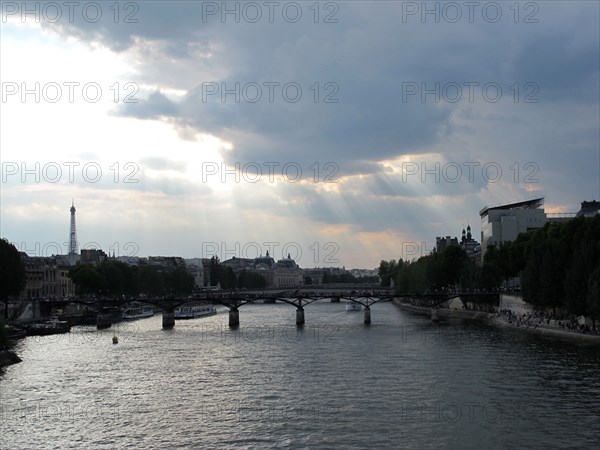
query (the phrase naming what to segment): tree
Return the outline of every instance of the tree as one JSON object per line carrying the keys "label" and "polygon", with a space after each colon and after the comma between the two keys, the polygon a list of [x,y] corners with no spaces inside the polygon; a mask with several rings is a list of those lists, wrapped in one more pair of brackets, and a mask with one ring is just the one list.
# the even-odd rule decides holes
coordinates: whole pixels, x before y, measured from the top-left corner
{"label": "tree", "polygon": [[98,270],[94,266],[87,264],[81,264],[76,266],[69,271],[69,276],[75,285],[77,294],[92,294],[101,292],[105,287],[105,280]]}
{"label": "tree", "polygon": [[105,294],[120,295],[125,293],[129,293],[130,290],[126,283],[127,279],[130,278],[126,273],[130,272],[129,267],[125,263],[113,260],[104,260],[98,267],[98,271],[103,280]]}
{"label": "tree", "polygon": [[8,319],[8,297],[13,296],[18,296],[24,288],[26,284],[26,279],[25,268],[19,252],[15,246],[9,243],[6,239],[2,238],[0,241],[0,298],[5,301],[5,319]]}
{"label": "tree", "polygon": [[577,315],[585,315],[589,312],[588,294],[590,285],[589,281],[595,260],[592,247],[582,242],[574,250],[570,259],[570,263],[566,271],[564,280],[565,304],[568,310]]}
{"label": "tree", "polygon": [[431,284],[427,278],[427,269],[428,261],[429,257],[422,257],[415,263],[411,264],[409,273],[410,275],[410,288],[409,292],[422,293],[431,288]]}
{"label": "tree", "polygon": [[469,291],[473,290],[477,287],[481,274],[481,268],[477,264],[472,258],[467,257],[467,258],[464,262],[462,270],[460,274],[460,284],[462,291]]}
{"label": "tree", "polygon": [[500,246],[496,255],[496,264],[498,268],[500,274],[507,286],[510,278],[516,275],[515,267],[511,260],[511,253],[510,251],[511,243],[504,243],[500,245]]}
{"label": "tree", "polygon": [[439,252],[434,251],[434,252],[427,256],[424,261],[425,263],[425,277],[427,286],[430,290],[437,291],[442,289],[445,285],[445,277],[443,271],[441,257]]}
{"label": "tree", "polygon": [[193,291],[194,285],[194,277],[183,267],[178,267],[167,272],[166,273],[166,286],[170,293],[177,295],[184,295],[189,294]]}
{"label": "tree", "polygon": [[586,315],[591,314],[589,299],[591,286],[590,279],[593,271],[600,266],[600,215],[593,218],[578,217],[565,223],[548,223],[541,229],[519,235],[516,241],[511,244],[508,250],[511,270],[515,271],[522,270],[521,282],[525,301],[534,305],[553,308],[565,306],[568,314]]}
{"label": "tree", "polygon": [[422,293],[426,289],[425,282],[425,266],[427,257],[421,257],[418,261],[412,262],[406,261],[408,262],[403,263],[398,272],[395,283],[395,291],[400,294],[415,293]]}
{"label": "tree", "polygon": [[381,279],[381,285],[389,287],[392,279],[395,280],[400,269],[403,264],[402,258],[397,263],[396,260],[384,261],[383,259],[380,263],[379,270],[378,274]]}
{"label": "tree", "polygon": [[140,292],[146,294],[146,295],[157,296],[163,295],[165,291],[165,275],[152,267],[146,266],[139,266],[137,277],[139,281],[139,288]]}
{"label": "tree", "polygon": [[563,285],[565,273],[565,263],[564,261],[565,253],[561,248],[561,244],[556,238],[552,237],[543,241],[542,246],[542,253],[540,275],[540,301],[541,305],[556,308],[564,305],[565,294]]}
{"label": "tree", "polygon": [[[358,279],[355,276],[348,272],[342,272],[338,274],[332,274],[329,272],[325,272],[325,277],[324,275],[323,283],[357,283]],[[379,281],[377,279],[375,282]],[[388,286],[390,283],[388,281]],[[390,280],[394,278],[390,278]]]}
{"label": "tree", "polygon": [[541,262],[542,258],[541,247],[541,237],[535,235],[527,248],[527,254],[525,267],[522,274],[521,280],[523,296],[525,302],[535,305],[543,305],[543,300],[540,295],[541,289]]}
{"label": "tree", "polygon": [[237,283],[237,279],[231,267],[223,266],[220,262],[218,257],[214,256],[211,259],[209,269],[210,279],[210,283],[213,287],[220,283],[222,289],[231,289],[236,287]]}
{"label": "tree", "polygon": [[595,327],[595,321],[600,319],[600,266],[597,266],[590,276],[588,281],[587,304],[588,311],[592,318],[594,329]]}
{"label": "tree", "polygon": [[508,263],[507,259],[508,255],[507,247],[504,244],[499,247],[493,246],[489,246],[485,254],[481,270],[480,287],[485,290],[493,290],[498,288],[503,279],[506,279],[506,274]]}
{"label": "tree", "polygon": [[442,282],[445,287],[450,287],[454,290],[460,280],[461,274],[468,258],[465,250],[458,246],[453,245],[453,246],[448,247],[440,253],[440,269],[442,273]]}
{"label": "tree", "polygon": [[221,283],[222,288],[225,289],[232,289],[236,287],[237,283],[236,275],[231,267],[223,267],[223,273]]}
{"label": "tree", "polygon": [[496,265],[492,263],[488,262],[483,262],[480,272],[479,285],[480,289],[487,291],[492,291],[498,288],[501,282],[502,278],[500,271]]}
{"label": "tree", "polygon": [[[266,279],[261,275],[257,273],[252,271],[242,270],[238,276],[238,288],[262,288],[266,287]],[[305,277],[305,280],[310,279],[309,277]],[[312,284],[312,279],[310,283],[304,283],[307,284]]]}
{"label": "tree", "polygon": [[533,234],[531,231],[527,233],[520,233],[515,241],[505,244],[508,248],[507,250],[511,275],[516,276],[525,269],[528,249],[530,245],[530,240]]}

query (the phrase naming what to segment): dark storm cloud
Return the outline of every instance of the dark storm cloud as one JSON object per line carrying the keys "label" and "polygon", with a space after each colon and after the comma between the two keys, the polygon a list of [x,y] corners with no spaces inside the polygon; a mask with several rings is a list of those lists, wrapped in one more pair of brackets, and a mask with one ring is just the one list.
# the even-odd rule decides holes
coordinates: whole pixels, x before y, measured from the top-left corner
{"label": "dark storm cloud", "polygon": [[[525,23],[523,13],[516,22],[506,6],[501,21],[493,23],[476,14],[473,22],[423,21],[420,15],[403,17],[403,2],[339,2],[338,24],[313,23],[310,19],[290,24],[277,15],[274,23],[222,22],[218,17],[202,18],[203,2],[141,2],[134,24],[110,21],[98,25],[79,20],[61,31],[104,43],[117,51],[136,50],[149,58],[139,60],[140,77],[165,89],[172,88],[187,91],[183,99],[177,102],[156,91],[137,105],[126,105],[119,114],[145,119],[163,118],[183,129],[192,128],[233,143],[233,149],[222,156],[229,162],[296,161],[306,166],[315,161],[333,161],[340,166],[340,175],[380,171],[375,162],[407,154],[421,154],[457,135],[469,141],[475,157],[485,160],[513,156],[530,161],[548,161],[555,168],[572,162],[562,149],[570,141],[597,162],[598,143],[597,123],[587,122],[589,111],[573,109],[561,114],[563,104],[598,103],[599,75],[598,4],[594,2],[537,2],[536,23]],[[402,95],[407,83],[430,89],[452,83],[463,86],[462,98],[456,103],[415,95]],[[295,103],[284,100],[279,87],[271,103],[264,82],[299,83],[303,96]],[[405,187],[392,185],[382,177],[365,187],[383,195],[394,195]],[[220,88],[241,85],[242,97],[238,103],[231,96],[207,95],[207,85]],[[502,87],[502,98],[496,104],[482,99],[482,85],[492,82]],[[254,103],[244,99],[243,88],[252,82],[262,86],[262,98]],[[472,106],[464,82],[478,83]],[[539,110],[523,102],[524,96],[533,92]],[[564,124],[586,122],[588,127],[572,132]],[[470,108],[475,119],[459,125],[455,118],[465,116]],[[314,102],[314,82],[320,84],[319,102]],[[338,103],[323,103],[324,96],[335,91],[331,98]],[[456,195],[465,193],[454,185],[450,191]],[[516,82],[519,90],[518,102],[514,100]],[[455,154],[451,147],[446,147],[446,156]],[[479,126],[490,128],[485,134]],[[194,73],[185,70],[193,65]]]}

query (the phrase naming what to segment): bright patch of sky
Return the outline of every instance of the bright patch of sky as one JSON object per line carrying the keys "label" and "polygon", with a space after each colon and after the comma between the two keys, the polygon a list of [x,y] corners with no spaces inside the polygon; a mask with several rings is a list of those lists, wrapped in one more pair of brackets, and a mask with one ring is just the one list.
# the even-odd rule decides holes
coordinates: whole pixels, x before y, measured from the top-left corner
{"label": "bright patch of sky", "polygon": [[101,2],[102,16],[95,22],[95,10],[75,11],[71,21],[66,4],[58,21],[49,2],[25,2],[38,13],[22,16],[22,2],[2,3],[0,71],[2,97],[0,107],[1,235],[31,254],[57,253],[57,245],[66,251],[71,200],[76,200],[79,242],[121,254],[244,257],[270,249],[276,258],[292,254],[302,266],[376,267],[381,259],[418,256],[430,252],[437,236],[457,236],[468,223],[479,238],[479,211],[483,206],[544,196],[548,212],[576,212],[582,200],[600,199],[600,56],[599,5],[595,2],[497,2],[501,16],[475,9],[470,20],[469,6],[459,2],[460,20],[444,2],[426,2],[437,14],[422,15],[423,2],[339,2],[298,2],[302,15],[296,23],[291,9],[270,11],[264,4],[258,21],[249,2],[229,2],[240,13],[221,16],[222,2]]}

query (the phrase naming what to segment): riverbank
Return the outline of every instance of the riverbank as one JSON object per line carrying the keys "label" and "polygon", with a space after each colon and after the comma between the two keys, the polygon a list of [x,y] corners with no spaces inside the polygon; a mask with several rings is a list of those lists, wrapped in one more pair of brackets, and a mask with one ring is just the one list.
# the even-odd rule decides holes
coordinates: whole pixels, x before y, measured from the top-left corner
{"label": "riverbank", "polygon": [[511,323],[502,316],[495,313],[490,313],[472,310],[422,307],[403,302],[398,299],[394,299],[392,303],[401,309],[431,318],[432,310],[436,311],[437,318],[441,320],[454,319],[459,319],[476,320],[482,322],[501,328],[508,328],[518,330],[524,332],[589,343],[594,343],[600,345],[600,335],[587,334],[577,331],[569,331],[541,324],[533,326],[518,325],[514,322]]}
{"label": "riverbank", "polygon": [[[446,320],[451,318],[472,320],[487,321],[492,321],[496,314],[472,310],[442,308],[435,308],[437,316],[440,320]],[[400,300],[394,298],[393,303],[399,308],[424,316],[431,317],[433,308],[427,307],[423,307],[401,302]]]}
{"label": "riverbank", "polygon": [[579,331],[570,331],[542,324],[528,325],[518,324],[514,322],[511,323],[502,316],[495,315],[494,319],[492,321],[493,325],[504,328],[509,328],[525,332],[555,337],[584,342],[595,343],[600,345],[600,335],[584,333]]}
{"label": "riverbank", "polygon": [[17,363],[21,362],[22,360],[13,352],[9,350],[0,350],[0,368]]}

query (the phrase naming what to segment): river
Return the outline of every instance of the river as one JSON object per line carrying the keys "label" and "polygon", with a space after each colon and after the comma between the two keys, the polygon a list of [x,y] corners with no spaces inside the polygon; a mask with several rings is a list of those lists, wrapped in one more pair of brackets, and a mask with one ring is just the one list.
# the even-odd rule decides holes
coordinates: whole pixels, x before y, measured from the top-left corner
{"label": "river", "polygon": [[[248,304],[240,309],[240,328],[233,331],[227,326],[227,309],[220,307],[218,315],[176,323],[174,330],[161,330],[161,315],[98,331],[91,327],[74,327],[70,334],[25,338],[15,347],[24,362],[5,368],[0,374],[0,447],[8,449],[33,448],[318,448],[471,449],[492,448],[597,448],[600,443],[600,354],[598,347],[461,321],[437,324],[399,309],[390,303],[375,304],[371,311],[372,325],[364,326],[362,312],[346,312],[343,303],[318,302],[305,307],[306,325],[299,331],[295,325],[295,308],[285,304]],[[113,346],[111,337],[118,333],[120,342]]]}

